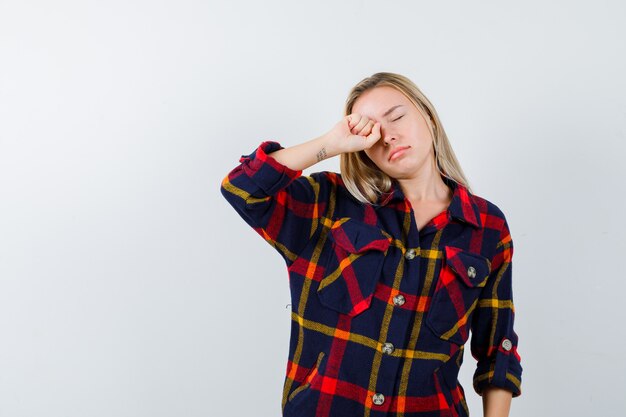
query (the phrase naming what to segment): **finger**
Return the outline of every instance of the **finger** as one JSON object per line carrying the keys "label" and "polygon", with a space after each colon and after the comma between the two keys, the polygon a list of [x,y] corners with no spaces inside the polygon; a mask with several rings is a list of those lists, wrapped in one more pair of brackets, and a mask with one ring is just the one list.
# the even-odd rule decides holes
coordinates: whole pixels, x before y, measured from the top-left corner
{"label": "finger", "polygon": [[365,117],[362,117],[353,129],[352,129],[355,134],[358,134],[367,124],[369,120]]}
{"label": "finger", "polygon": [[369,148],[382,138],[382,136],[380,130],[380,123],[376,122],[373,127],[372,131],[369,135],[365,137],[365,148]]}
{"label": "finger", "polygon": [[364,127],[358,134],[364,136],[366,136],[370,134],[372,130],[375,123],[375,122],[371,120],[370,119]]}
{"label": "finger", "polygon": [[347,116],[348,120],[348,124],[350,129],[351,129],[358,123],[360,119],[360,115],[356,113],[353,113]]}

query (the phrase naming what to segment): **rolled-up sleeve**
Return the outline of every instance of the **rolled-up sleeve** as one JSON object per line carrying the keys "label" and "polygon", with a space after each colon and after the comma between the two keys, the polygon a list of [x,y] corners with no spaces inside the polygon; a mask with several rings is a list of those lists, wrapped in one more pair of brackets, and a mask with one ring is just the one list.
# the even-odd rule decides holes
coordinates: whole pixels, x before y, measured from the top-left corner
{"label": "rolled-up sleeve", "polygon": [[477,361],[477,367],[473,379],[473,385],[476,392],[482,396],[484,390],[491,386],[499,387],[511,391],[514,398],[521,394],[521,378],[522,372],[521,359],[517,349],[518,343],[518,337],[514,329],[514,318],[515,312],[512,293],[512,267],[513,243],[507,222],[503,215],[503,221],[495,256],[492,262],[492,269],[486,285],[481,293],[476,310],[472,319],[472,328],[471,351],[473,356]]}
{"label": "rolled-up sleeve", "polygon": [[316,231],[326,208],[325,196],[327,191],[324,182],[325,172],[315,173],[304,177],[301,170],[294,170],[279,162],[270,155],[273,152],[284,148],[276,141],[264,141],[250,154],[241,156],[239,164],[224,177],[221,183],[221,193],[242,218],[260,235],[281,254],[288,264],[294,261]]}

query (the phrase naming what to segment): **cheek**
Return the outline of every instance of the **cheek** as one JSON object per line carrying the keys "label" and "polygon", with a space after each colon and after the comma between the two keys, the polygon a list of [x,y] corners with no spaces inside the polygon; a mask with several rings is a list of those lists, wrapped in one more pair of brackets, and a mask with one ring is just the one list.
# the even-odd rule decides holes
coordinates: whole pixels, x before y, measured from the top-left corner
{"label": "cheek", "polygon": [[364,151],[368,158],[378,166],[382,160],[383,156],[381,148],[376,143],[375,145],[368,149],[364,150]]}
{"label": "cheek", "polygon": [[428,125],[424,124],[416,127],[416,132],[415,132],[418,138],[420,138],[420,142],[428,144],[432,142],[432,133]]}

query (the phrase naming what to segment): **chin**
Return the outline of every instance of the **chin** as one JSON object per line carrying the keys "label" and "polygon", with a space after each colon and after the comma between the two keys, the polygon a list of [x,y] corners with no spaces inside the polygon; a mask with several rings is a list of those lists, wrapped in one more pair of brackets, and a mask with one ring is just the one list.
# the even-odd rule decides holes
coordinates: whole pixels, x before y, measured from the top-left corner
{"label": "chin", "polygon": [[395,166],[394,169],[387,169],[386,172],[388,175],[397,178],[402,178],[408,176],[413,176],[416,171],[417,171],[417,167],[411,166],[412,167],[406,166]]}
{"label": "chin", "polygon": [[387,175],[392,178],[397,179],[405,179],[411,177],[411,174],[408,172],[401,171],[403,172],[386,172]]}

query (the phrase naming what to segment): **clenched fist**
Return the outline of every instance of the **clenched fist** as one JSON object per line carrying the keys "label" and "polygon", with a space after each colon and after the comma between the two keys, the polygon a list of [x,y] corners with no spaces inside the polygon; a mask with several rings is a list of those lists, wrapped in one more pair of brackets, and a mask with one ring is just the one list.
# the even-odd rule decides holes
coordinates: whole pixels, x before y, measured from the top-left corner
{"label": "clenched fist", "polygon": [[357,113],[353,113],[346,116],[333,127],[327,134],[332,142],[332,146],[338,153],[355,152],[369,148],[377,142],[381,138],[380,123],[368,119],[368,118]]}

